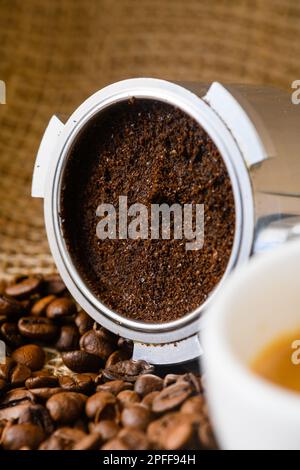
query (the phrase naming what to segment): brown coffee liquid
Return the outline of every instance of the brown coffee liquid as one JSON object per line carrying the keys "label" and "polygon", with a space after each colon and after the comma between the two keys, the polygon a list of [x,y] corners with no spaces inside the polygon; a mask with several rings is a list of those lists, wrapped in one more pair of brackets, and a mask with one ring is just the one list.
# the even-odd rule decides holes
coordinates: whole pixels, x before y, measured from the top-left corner
{"label": "brown coffee liquid", "polygon": [[294,332],[285,334],[275,339],[269,344],[256,356],[251,365],[252,370],[264,378],[278,385],[300,393],[300,330]]}
{"label": "brown coffee liquid", "polygon": [[[116,312],[128,318],[148,322],[165,322],[177,319],[196,309],[204,302],[223,276],[231,253],[235,229],[235,213],[233,193],[229,176],[220,153],[207,134],[197,122],[179,109],[162,102],[144,99],[133,99],[116,105],[95,118],[82,133],[69,158],[64,175],[61,202],[62,228],[68,248],[80,274],[94,294],[106,305]],[[144,204],[150,212],[152,204],[204,204],[204,245],[200,250],[186,251],[186,239],[111,239],[99,240],[96,234],[97,223],[96,210],[100,203],[108,203],[118,207],[119,196],[127,196],[129,206],[136,203]]]}

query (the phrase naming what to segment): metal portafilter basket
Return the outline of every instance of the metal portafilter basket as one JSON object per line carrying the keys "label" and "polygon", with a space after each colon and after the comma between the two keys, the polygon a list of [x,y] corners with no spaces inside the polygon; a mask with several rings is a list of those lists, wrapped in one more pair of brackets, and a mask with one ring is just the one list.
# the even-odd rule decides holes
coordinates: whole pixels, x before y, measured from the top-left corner
{"label": "metal portafilter basket", "polygon": [[[178,84],[152,78],[139,78],[118,82],[97,92],[85,101],[64,124],[55,115],[51,118],[40,145],[33,174],[32,196],[44,198],[44,216],[49,244],[58,269],[66,285],[81,307],[103,326],[117,334],[134,341],[134,358],[142,358],[154,364],[179,364],[195,358],[201,354],[198,333],[205,321],[205,312],[230,272],[243,263],[253,254],[265,251],[300,235],[300,107],[293,105],[288,94],[280,90],[269,88],[239,85],[227,86],[215,82],[209,86],[188,83]],[[206,301],[194,311],[177,320],[166,323],[153,324],[130,320],[112,311],[99,301],[79,276],[70,256],[63,237],[59,214],[60,196],[63,173],[70,151],[81,131],[95,115],[111,106],[132,96],[163,101],[182,109],[201,125],[216,145],[223,159],[230,177],[235,201],[236,221],[234,241],[231,256],[224,276]]]}

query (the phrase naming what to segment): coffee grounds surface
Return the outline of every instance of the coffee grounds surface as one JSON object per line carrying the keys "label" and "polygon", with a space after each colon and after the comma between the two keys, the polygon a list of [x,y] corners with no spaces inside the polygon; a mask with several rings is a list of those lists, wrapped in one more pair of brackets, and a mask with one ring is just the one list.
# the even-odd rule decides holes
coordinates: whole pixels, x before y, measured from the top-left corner
{"label": "coffee grounds surface", "polygon": [[[63,234],[71,255],[80,274],[91,290],[102,302],[116,312],[128,318],[152,323],[167,322],[180,318],[201,305],[221,279],[228,263],[232,248],[235,228],[235,213],[233,193],[226,167],[218,150],[207,134],[196,121],[179,109],[162,102],[143,99],[132,99],[114,106],[94,119],[82,133],[72,151],[64,174],[61,197],[61,213]],[[109,203],[118,208],[119,196],[128,196],[128,204],[141,203],[150,208],[151,204],[204,204],[204,246],[199,250],[186,250],[186,240],[116,239],[99,240],[96,234],[97,223],[96,210],[100,203]]]}

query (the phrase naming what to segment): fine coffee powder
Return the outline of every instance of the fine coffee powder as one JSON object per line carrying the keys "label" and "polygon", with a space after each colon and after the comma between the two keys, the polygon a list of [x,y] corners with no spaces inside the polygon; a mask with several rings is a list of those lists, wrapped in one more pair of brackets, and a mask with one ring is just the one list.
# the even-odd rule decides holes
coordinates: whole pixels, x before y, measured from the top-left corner
{"label": "fine coffee powder", "polygon": [[[201,305],[221,279],[226,269],[232,249],[235,227],[235,213],[233,193],[229,176],[220,153],[208,135],[196,121],[178,108],[159,101],[143,99],[132,99],[113,106],[93,119],[82,132],[72,150],[64,173],[61,197],[61,216],[64,238],[78,272],[98,299],[114,311],[128,318],[148,322],[166,322],[180,318]],[[99,239],[95,231],[100,218],[95,215],[100,203],[108,203],[118,207],[119,196],[128,196],[128,206],[139,202],[150,209],[151,204],[204,204],[204,246],[198,250],[186,250],[186,239]]]}

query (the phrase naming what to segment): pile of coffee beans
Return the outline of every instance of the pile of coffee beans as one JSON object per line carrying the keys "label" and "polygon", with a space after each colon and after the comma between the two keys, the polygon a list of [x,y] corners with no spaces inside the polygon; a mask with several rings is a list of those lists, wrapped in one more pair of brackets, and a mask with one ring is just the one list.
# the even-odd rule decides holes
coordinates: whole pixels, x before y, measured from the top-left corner
{"label": "pile of coffee beans", "polygon": [[132,342],[112,334],[96,323],[83,311],[77,307],[58,275],[20,277],[13,283],[3,288],[0,297],[0,339],[6,343],[6,361],[0,365],[0,449],[5,450],[86,450],[90,449],[123,450],[162,449],[166,450],[189,449],[210,449],[216,446],[208,418],[201,378],[193,373],[156,375],[153,366],[144,361],[132,361]]}

